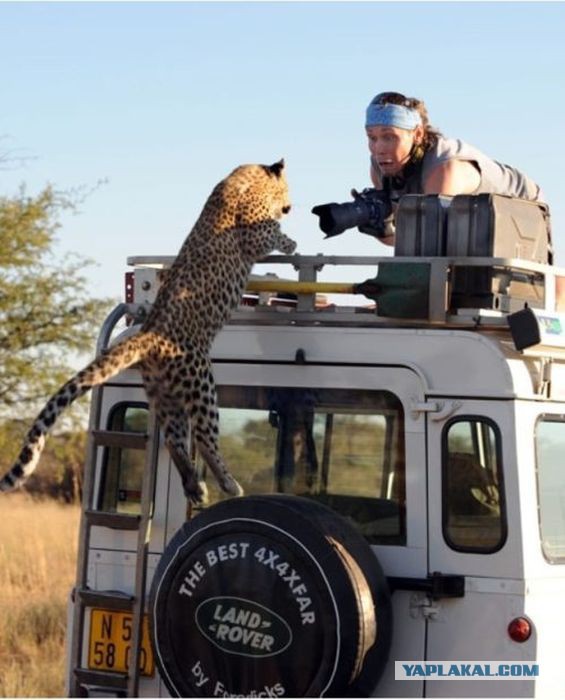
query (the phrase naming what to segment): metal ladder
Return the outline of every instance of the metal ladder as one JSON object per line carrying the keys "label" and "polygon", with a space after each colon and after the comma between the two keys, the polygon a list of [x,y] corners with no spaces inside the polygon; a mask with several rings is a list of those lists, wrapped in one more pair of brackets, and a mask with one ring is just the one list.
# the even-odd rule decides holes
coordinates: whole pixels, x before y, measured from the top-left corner
{"label": "metal ladder", "polygon": [[[147,560],[154,506],[155,477],[159,446],[159,431],[153,407],[149,410],[147,434],[99,430],[103,391],[104,386],[93,389],[92,396],[79,537],[76,586],[73,595],[74,604],[70,658],[71,675],[68,694],[72,697],[88,697],[88,691],[114,692],[121,697],[138,697],[143,618],[145,611],[145,597],[147,578]],[[141,513],[137,515],[103,512],[94,509],[95,469],[99,447],[118,447],[145,450],[145,463],[142,484]],[[124,592],[91,590],[88,586],[88,573],[90,540],[93,527],[105,527],[117,530],[132,531],[137,530],[137,549],[135,569],[135,586],[133,595]],[[132,612],[132,652],[128,673],[120,673],[88,669],[83,664],[83,645],[87,609],[92,607]],[[124,304],[117,307],[107,319],[100,334],[97,352],[106,347],[111,333],[118,320],[131,309],[130,305]]]}

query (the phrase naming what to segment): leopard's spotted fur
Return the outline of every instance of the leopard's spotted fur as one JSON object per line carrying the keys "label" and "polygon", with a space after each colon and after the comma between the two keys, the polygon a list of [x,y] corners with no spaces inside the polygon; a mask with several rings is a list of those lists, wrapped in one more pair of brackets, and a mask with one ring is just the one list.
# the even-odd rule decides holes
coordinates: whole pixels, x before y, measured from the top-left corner
{"label": "leopard's spotted fur", "polygon": [[0,482],[0,490],[8,490],[22,484],[35,469],[44,445],[46,434],[64,409],[93,386],[103,383],[123,369],[135,365],[140,369],[148,397],[155,407],[166,445],[181,476],[186,496],[195,502],[205,498],[205,485],[198,480],[188,452],[189,423],[197,448],[225,493],[239,496],[243,491],[225,466],[218,449],[218,414],[214,381],[208,356],[212,341],[238,303],[254,262],[276,249],[288,254],[294,253],[296,243],[281,232],[278,220],[291,209],[283,160],[270,166],[256,165],[241,165],[215,187],[193,229],[183,245],[172,267],[167,271],[154,303],[139,332],[108,349],[70,380],[48,401],[31,428],[16,463]]}

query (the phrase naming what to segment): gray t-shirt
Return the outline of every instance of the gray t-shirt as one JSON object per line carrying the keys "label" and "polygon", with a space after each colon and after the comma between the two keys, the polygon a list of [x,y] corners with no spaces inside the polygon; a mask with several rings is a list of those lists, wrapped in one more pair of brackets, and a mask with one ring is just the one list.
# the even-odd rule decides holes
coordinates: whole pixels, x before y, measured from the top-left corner
{"label": "gray t-shirt", "polygon": [[[423,192],[423,183],[429,173],[439,164],[453,160],[461,160],[473,163],[478,170],[481,176],[480,184],[472,194],[490,193],[499,194],[531,200],[545,201],[538,185],[526,175],[515,168],[498,162],[488,157],[478,149],[458,139],[451,139],[440,136],[435,144],[425,154],[419,166],[407,178],[404,186],[401,191],[394,191],[400,194],[418,194]],[[379,169],[374,159],[371,159],[374,170],[379,174]]]}

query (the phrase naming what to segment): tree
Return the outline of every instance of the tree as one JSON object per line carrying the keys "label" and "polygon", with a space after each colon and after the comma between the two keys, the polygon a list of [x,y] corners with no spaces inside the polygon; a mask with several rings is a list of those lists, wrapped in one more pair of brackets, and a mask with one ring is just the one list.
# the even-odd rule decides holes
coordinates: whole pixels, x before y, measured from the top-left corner
{"label": "tree", "polygon": [[[61,195],[48,186],[35,196],[28,196],[23,188],[14,197],[0,197],[0,424],[5,426],[4,436],[0,435],[0,444],[14,439],[14,418],[17,425],[28,421],[46,398],[75,371],[70,362],[85,351],[92,355],[98,328],[110,305],[110,300],[89,298],[83,272],[92,262],[75,254],[56,259],[54,253],[55,235],[60,225],[60,215],[65,210],[77,208],[69,195]],[[2,449],[2,461],[11,457]],[[9,444],[10,454],[18,446]],[[25,432],[23,423],[21,433]]]}

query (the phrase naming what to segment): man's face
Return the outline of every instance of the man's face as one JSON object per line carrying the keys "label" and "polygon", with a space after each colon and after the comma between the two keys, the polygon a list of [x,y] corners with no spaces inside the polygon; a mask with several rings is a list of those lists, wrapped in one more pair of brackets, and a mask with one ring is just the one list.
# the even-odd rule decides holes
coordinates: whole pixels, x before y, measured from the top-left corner
{"label": "man's face", "polygon": [[413,130],[409,130],[388,126],[374,126],[366,128],[370,153],[377,163],[383,176],[394,176],[399,175],[409,159],[410,154],[413,144],[421,139],[422,130],[421,125]]}

